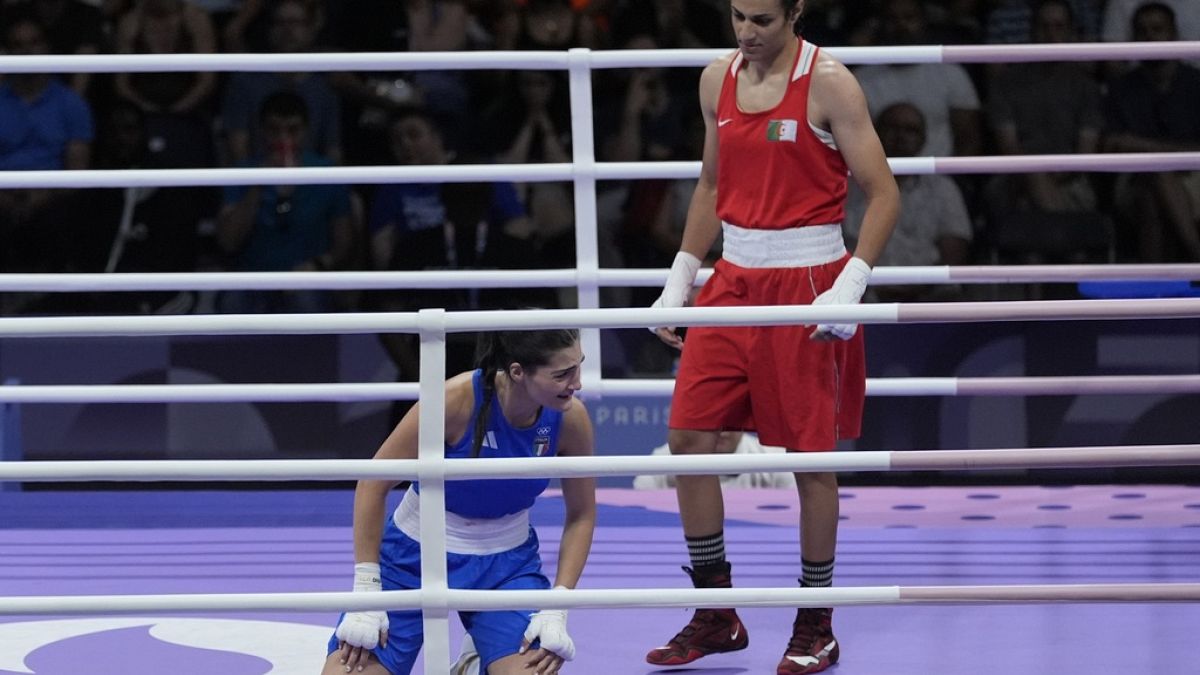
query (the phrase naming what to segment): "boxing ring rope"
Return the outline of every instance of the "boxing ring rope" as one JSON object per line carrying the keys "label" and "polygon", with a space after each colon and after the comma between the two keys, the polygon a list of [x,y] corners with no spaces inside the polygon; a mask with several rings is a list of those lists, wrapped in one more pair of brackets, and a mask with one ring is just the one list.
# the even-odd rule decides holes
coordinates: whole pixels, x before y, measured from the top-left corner
{"label": "boxing ring rope", "polygon": [[[563,592],[461,591],[447,588],[445,549],[445,481],[467,471],[553,475],[563,472],[709,473],[727,459],[735,470],[769,460],[817,466],[829,456],[650,458],[559,458],[552,467],[510,460],[489,469],[486,459],[448,463],[442,455],[446,333],[493,328],[582,327],[585,353],[600,356],[599,328],[659,325],[773,325],[827,321],[872,323],[1199,317],[1200,305],[1191,300],[1086,301],[798,308],[710,308],[598,310],[600,281],[596,219],[597,180],[695,177],[699,163],[599,163],[593,152],[591,70],[643,66],[700,66],[728,50],[592,51],[575,48],[566,52],[478,52],[373,54],[0,56],[0,72],[154,72],[177,71],[332,71],[482,69],[567,69],[572,113],[572,163],[564,164],[431,167],[339,167],[320,169],[215,169],[146,171],[0,172],[0,188],[121,187],[133,186],[518,181],[570,181],[574,184],[577,262],[572,281],[579,293],[579,310],[507,313],[423,311],[417,314],[127,317],[14,318],[0,320],[0,337],[419,332],[421,339],[421,406],[418,457],[408,468],[421,483],[422,589],[374,594],[284,594],[0,599],[0,613],[125,612],[152,609],[352,609],[412,607],[424,610],[426,673],[442,672],[450,659],[448,610],[461,608],[625,606],[694,606],[698,603],[747,606],[825,606],[843,604],[1046,602],[1175,602],[1200,600],[1200,584],[1143,584],[881,588],[661,590],[652,602],[644,589]],[[1185,58],[1200,56],[1200,42],[959,47],[830,48],[846,64]],[[1108,462],[1192,463],[1198,461],[1197,446],[1147,446],[1137,448],[1090,448],[995,451],[908,451],[901,453],[849,453],[838,461],[912,468],[1014,463],[1021,467],[1052,460],[1098,465]],[[1152,171],[1200,169],[1200,153],[891,159],[897,174],[1047,171]],[[193,468],[209,478],[225,469],[242,478],[261,466],[255,463],[203,461]],[[366,461],[343,467],[346,478],[399,469],[391,463]],[[4,476],[31,475],[48,463],[3,464]],[[333,465],[308,459],[301,468],[331,479]],[[584,384],[600,383],[599,357],[585,363]],[[85,462],[55,463],[55,470],[97,468]],[[116,472],[136,467],[145,480],[144,462],[122,462]],[[91,472],[78,480],[96,480],[100,474]]]}
{"label": "boxing ring rope", "polygon": [[[744,321],[771,321],[785,316],[812,323],[830,318],[865,323],[905,322],[904,313],[924,313],[914,321],[1018,320],[1034,318],[1176,318],[1200,315],[1200,300],[1172,299],[1137,304],[1120,300],[910,304],[881,304],[853,307],[684,308],[678,311],[694,325],[732,325]],[[415,325],[412,314],[363,313],[345,314],[156,316],[150,317],[80,317],[0,318],[0,337],[124,336],[214,334],[279,334],[411,332]],[[417,383],[339,383],[329,384],[150,385],[0,385],[0,402],[204,402],[227,401],[355,401],[418,398]],[[1200,375],[1013,378],[872,378],[867,381],[868,396],[944,396],[1184,393],[1200,391]],[[589,398],[610,395],[668,396],[673,388],[672,379],[634,380],[604,378],[584,391]],[[622,327],[641,327],[660,319],[660,310],[639,309],[559,310],[578,314],[578,325],[592,325],[591,315],[630,318]],[[524,322],[523,317],[539,320],[543,312],[504,312],[506,320],[528,328],[544,325]],[[880,314],[894,312],[895,319],[880,318]],[[702,317],[712,317],[713,323],[702,323]]]}
{"label": "boxing ring rope", "polygon": [[[316,72],[430,70],[534,70],[569,69],[576,61],[584,61],[589,69],[618,69],[640,67],[701,67],[732,49],[701,49],[517,51],[311,53],[289,54],[121,54],[0,56],[0,72],[27,73],[194,72],[198,63],[209,72]],[[887,64],[1139,60],[1160,60],[1200,57],[1200,41],[1176,41],[1168,42],[1117,42],[1009,45],[947,45],[828,47],[824,50],[848,65]]]}
{"label": "boxing ring rope", "polygon": [[[501,330],[538,330],[568,327],[594,328],[642,328],[657,326],[813,325],[824,322],[867,324],[904,323],[958,323],[982,321],[1177,319],[1200,317],[1200,297],[1127,300],[1077,300],[911,303],[880,303],[856,305],[736,306],[710,307],[467,311],[373,312],[310,314],[273,314],[10,317],[0,318],[0,338],[67,337],[123,337],[189,335],[260,335],[408,333],[434,331],[440,334]],[[431,312],[442,312],[436,319]]]}
{"label": "boxing ring rope", "polygon": [[[258,185],[287,184],[298,185],[496,182],[566,182],[574,180],[681,179],[698,177],[701,163],[689,161],[641,162],[592,162],[587,166],[558,163],[421,166],[179,169],[161,169],[0,171],[0,189],[53,188],[57,189]],[[1136,172],[1200,170],[1200,152],[1172,152],[1168,153],[1109,153],[1066,155],[1012,155],[1006,156],[889,158],[888,163],[896,175],[1056,172]]]}
{"label": "boxing ring rope", "polygon": [[1175,603],[1200,601],[1200,583],[1112,583],[1100,584],[933,586],[899,586],[806,588],[657,589],[653,596],[644,589],[587,589],[528,591],[519,590],[489,591],[450,589],[433,596],[423,590],[384,591],[376,593],[326,592],[300,593],[54,596],[0,597],[0,615],[45,614],[133,614],[145,612],[252,611],[357,611],[403,609],[424,609],[435,603],[454,610],[496,610],[524,607],[580,609],[644,607],[661,608],[692,608],[698,606],[774,607],[809,607],[924,604],[1111,603]]}
{"label": "boxing ring rope", "polygon": [[[419,383],[360,382],[356,383],[301,384],[258,383],[252,384],[68,385],[0,385],[0,403],[192,403],[215,402],[339,402],[415,400],[419,397]],[[1200,393],[1200,375],[1127,375],[1119,376],[967,377],[899,377],[866,379],[867,396],[1017,396],[1182,393]],[[606,378],[598,384],[599,391],[589,391],[587,398],[602,398],[606,396],[626,396],[667,397],[673,392],[673,379],[612,379]]]}
{"label": "boxing ring rope", "polygon": [[[522,288],[574,287],[581,277],[575,269],[550,269],[546,270],[459,270],[455,271],[236,272],[140,273],[83,273],[61,274],[17,273],[0,275],[0,292],[93,292],[223,290],[288,290],[309,289],[332,290]],[[1200,280],[1200,264],[1183,264],[932,266],[879,266],[872,270],[870,285],[1041,283],[1126,280]],[[596,279],[600,287],[661,287],[667,278],[667,269],[598,269]],[[712,275],[712,268],[703,268],[697,274],[697,282],[702,284]]]}
{"label": "boxing ring rope", "polygon": [[1168,445],[1055,447],[966,450],[859,451],[830,453],[792,453],[763,455],[611,456],[560,457],[550,467],[537,458],[473,458],[443,463],[444,459],[368,460],[105,460],[33,461],[0,463],[0,481],[51,482],[125,481],[144,482],[179,481],[340,481],[361,478],[395,480],[421,480],[431,472],[452,480],[518,478],[536,474],[551,478],[645,475],[703,475],[751,472],[871,472],[1040,468],[1106,468],[1140,466],[1177,466],[1200,464],[1200,445]]}

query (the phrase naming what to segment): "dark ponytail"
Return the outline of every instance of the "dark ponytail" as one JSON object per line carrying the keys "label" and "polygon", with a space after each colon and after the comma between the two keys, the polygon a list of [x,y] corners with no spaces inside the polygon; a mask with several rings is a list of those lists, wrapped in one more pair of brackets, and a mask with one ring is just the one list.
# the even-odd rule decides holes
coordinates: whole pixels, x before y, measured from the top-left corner
{"label": "dark ponytail", "polygon": [[499,369],[496,364],[503,359],[497,357],[498,346],[497,333],[480,333],[477,343],[475,358],[476,368],[481,370],[482,392],[483,400],[475,420],[472,442],[472,457],[479,457],[486,430],[486,424],[490,414],[491,403],[495,393],[495,377]]}
{"label": "dark ponytail", "polygon": [[480,455],[493,400],[496,392],[495,383],[496,375],[501,372],[507,373],[509,366],[514,363],[520,364],[524,369],[531,370],[547,364],[551,355],[578,342],[580,333],[575,329],[557,329],[532,331],[498,331],[479,334],[476,348],[475,367],[481,371],[483,399],[474,423],[471,457],[476,457]]}

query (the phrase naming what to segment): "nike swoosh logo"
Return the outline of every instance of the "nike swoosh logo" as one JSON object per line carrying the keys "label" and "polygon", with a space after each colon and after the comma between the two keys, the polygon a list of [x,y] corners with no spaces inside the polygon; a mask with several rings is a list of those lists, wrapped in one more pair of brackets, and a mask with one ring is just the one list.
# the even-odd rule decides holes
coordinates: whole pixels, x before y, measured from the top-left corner
{"label": "nike swoosh logo", "polygon": [[787,659],[801,666],[807,666],[814,665],[820,662],[821,658],[827,656],[832,650],[836,644],[836,639],[828,644],[815,656],[787,656]]}
{"label": "nike swoosh logo", "polygon": [[740,622],[732,629],[731,634],[731,639],[736,640],[740,633]]}
{"label": "nike swoosh logo", "polygon": [[734,120],[730,119],[724,119],[718,121],[718,127],[722,127],[732,122]]}

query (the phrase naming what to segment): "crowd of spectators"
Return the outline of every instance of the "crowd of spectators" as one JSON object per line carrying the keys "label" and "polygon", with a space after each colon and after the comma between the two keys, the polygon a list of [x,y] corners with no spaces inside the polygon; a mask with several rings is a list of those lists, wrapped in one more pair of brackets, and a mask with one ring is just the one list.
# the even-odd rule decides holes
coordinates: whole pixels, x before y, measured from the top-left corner
{"label": "crowd of spectators", "polygon": [[[0,170],[570,162],[572,142],[565,72],[474,70],[316,73],[5,74],[0,82]],[[499,183],[0,191],[0,272],[556,268],[574,265],[574,208],[569,183]],[[665,48],[733,48],[725,0],[0,0],[0,43],[7,54],[314,52]],[[1196,150],[1200,143],[1200,71],[1194,61],[1082,63],[872,65],[855,68],[891,157]],[[905,211],[885,261],[888,265],[990,262],[1200,262],[1200,171],[1115,176],[1092,172],[901,178]],[[805,37],[823,46],[844,46],[1200,39],[1200,3],[1195,0],[807,0]],[[704,130],[696,101],[696,70],[683,68],[594,71],[595,147],[600,161],[697,160]],[[95,297],[7,294],[0,312],[322,311],[513,305],[571,306],[569,292],[537,289],[515,293],[229,293],[214,297],[160,293]],[[602,182],[597,197],[602,267],[666,267],[677,248],[692,183],[686,179]],[[641,342],[626,345],[628,367],[645,372],[663,369],[661,356]],[[657,290],[605,289],[602,302],[610,306],[648,306]],[[883,292],[892,300],[956,297],[961,289],[904,288]],[[387,345],[402,370],[412,367],[413,346],[398,338]],[[1065,228],[1056,247],[1042,245],[1057,222]],[[845,227],[851,240],[857,227],[853,195]]]}

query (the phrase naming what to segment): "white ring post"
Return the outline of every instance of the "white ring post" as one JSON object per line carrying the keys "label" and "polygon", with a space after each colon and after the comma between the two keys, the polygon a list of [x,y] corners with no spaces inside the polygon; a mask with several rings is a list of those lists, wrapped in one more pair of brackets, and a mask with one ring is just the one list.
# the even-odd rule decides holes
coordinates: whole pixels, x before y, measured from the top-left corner
{"label": "white ring post", "polygon": [[[0,463],[17,462],[22,461],[24,457],[21,435],[21,408],[19,403],[0,401]],[[0,492],[14,492],[21,491],[22,487],[20,483],[16,482],[0,481]],[[4,388],[19,386],[19,379],[9,378],[4,381]]]}
{"label": "white ring post", "polygon": [[[574,167],[574,201],[577,284],[577,307],[581,309],[600,308],[595,161],[593,119],[592,72],[591,53],[589,49],[573,48],[568,51],[569,86],[571,113],[573,163]],[[598,398],[602,392],[600,385],[602,360],[600,328],[589,328],[581,331],[581,346],[587,357],[582,366],[583,397]]]}
{"label": "white ring post", "polygon": [[444,309],[421,309],[417,321],[420,339],[420,401],[418,456],[418,478],[420,485],[421,602],[423,611],[425,673],[439,673],[450,663],[447,559],[445,534],[446,526],[445,489],[445,421],[446,338]]}

